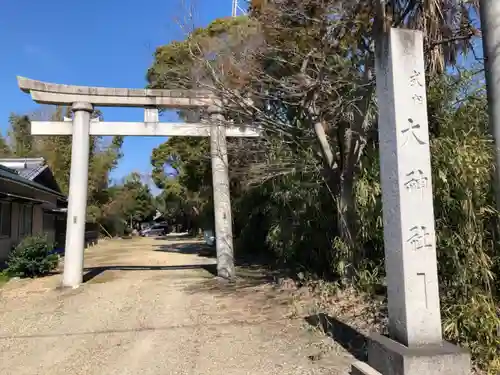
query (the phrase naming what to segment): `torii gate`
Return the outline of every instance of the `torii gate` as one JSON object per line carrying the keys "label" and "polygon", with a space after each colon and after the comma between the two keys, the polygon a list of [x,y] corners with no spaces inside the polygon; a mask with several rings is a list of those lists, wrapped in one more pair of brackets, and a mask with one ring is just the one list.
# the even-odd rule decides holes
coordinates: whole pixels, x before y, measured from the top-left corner
{"label": "torii gate", "polygon": [[[210,137],[214,200],[215,222],[218,276],[231,280],[235,275],[231,210],[228,171],[228,162],[226,137],[257,137],[261,134],[254,128],[246,126],[224,126],[220,102],[210,91],[196,90],[166,90],[113,88],[78,86],[49,83],[18,77],[18,84],[21,90],[30,94],[34,101],[41,104],[62,105],[71,105],[74,116],[72,122],[69,118],[64,121],[32,121],[30,132],[34,135],[72,135],[71,167],[63,280],[62,284],[66,287],[78,287],[83,281],[84,237],[87,200],[89,153],[89,135],[102,136],[183,136]],[[97,107],[140,107],[145,108],[144,122],[101,122],[97,120],[91,120],[91,112]],[[185,108],[206,108],[210,115],[210,123],[159,123],[158,108],[180,109]]]}

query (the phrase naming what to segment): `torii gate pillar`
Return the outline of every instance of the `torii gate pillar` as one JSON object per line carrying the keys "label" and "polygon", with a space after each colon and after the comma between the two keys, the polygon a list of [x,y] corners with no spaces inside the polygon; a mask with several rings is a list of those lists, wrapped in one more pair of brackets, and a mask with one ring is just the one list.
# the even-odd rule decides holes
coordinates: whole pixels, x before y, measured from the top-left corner
{"label": "torii gate pillar", "polygon": [[93,107],[90,103],[82,102],[77,102],[72,105],[72,110],[74,114],[73,119],[72,147],[68,207],[63,279],[62,283],[64,287],[77,288],[82,282],[85,239],[85,231],[88,181],[90,126],[91,113],[93,112]]}
{"label": "torii gate pillar", "polygon": [[223,123],[224,118],[220,107],[213,105],[208,108],[211,121],[210,141],[212,172],[213,198],[214,203],[216,250],[217,254],[217,271],[218,277],[231,280],[235,278],[235,270],[233,244],[232,221],[229,180],[227,146],[226,129]]}

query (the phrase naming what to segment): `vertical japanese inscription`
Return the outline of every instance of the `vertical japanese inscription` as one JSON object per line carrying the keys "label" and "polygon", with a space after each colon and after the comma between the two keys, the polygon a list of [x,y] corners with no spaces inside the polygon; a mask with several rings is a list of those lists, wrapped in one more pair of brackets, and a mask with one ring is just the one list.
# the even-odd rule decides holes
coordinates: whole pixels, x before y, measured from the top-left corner
{"label": "vertical japanese inscription", "polygon": [[409,230],[410,234],[406,242],[410,245],[412,250],[417,251],[426,248],[432,248],[431,235],[426,226],[419,225],[413,227]]}
{"label": "vertical japanese inscription", "polygon": [[408,124],[406,128],[401,131],[402,134],[405,138],[402,147],[404,146],[412,139],[417,142],[418,145],[423,145],[426,143],[419,136],[419,130],[421,129],[421,125],[417,123],[416,124],[412,118],[408,118]]}
{"label": "vertical japanese inscription", "polygon": [[424,100],[424,99],[423,95],[422,95],[415,93],[412,97],[413,101],[417,104],[423,104]]}
{"label": "vertical japanese inscription", "polygon": [[424,83],[422,81],[423,77],[422,73],[414,69],[410,77],[410,78],[409,82],[411,87],[419,87],[423,88],[424,87]]}
{"label": "vertical japanese inscription", "polygon": [[410,77],[409,82],[410,87],[416,89],[416,92],[413,92],[412,98],[414,102],[415,103],[420,105],[424,103],[424,96],[425,92],[423,93],[420,91],[425,90],[425,85],[423,81],[424,78],[422,73],[416,70],[413,70],[413,72]]}
{"label": "vertical japanese inscription", "polygon": [[420,169],[416,169],[406,174],[406,180],[404,184],[405,188],[410,192],[421,191],[423,194],[423,190],[428,186],[428,177],[426,177],[424,172]]}
{"label": "vertical japanese inscription", "polygon": [[[407,231],[409,232],[406,242],[412,251],[418,251],[424,249],[433,247],[433,236],[426,225],[414,225]],[[420,191],[422,199],[424,191],[429,185],[429,178],[424,171],[428,168],[417,166],[412,170],[405,174],[404,186],[409,193]],[[417,105],[416,112],[421,111],[420,105],[425,104],[425,86],[423,73],[414,69],[409,78],[409,84],[413,102]],[[425,123],[423,126],[410,117],[406,127],[401,132],[404,137],[403,147],[411,141],[418,146],[427,144],[424,136],[425,130]],[[405,199],[413,199],[410,195]]]}
{"label": "vertical japanese inscription", "polygon": [[[424,103],[425,93],[422,92],[422,89],[425,90],[425,85],[423,79],[423,73],[416,70],[414,70],[410,76],[409,81],[409,85],[414,91],[412,94],[412,99],[416,104],[420,105]],[[426,143],[419,134],[421,128],[421,124],[417,123],[411,116],[408,120],[407,128],[406,126],[401,132],[405,138],[402,147],[406,145],[412,139],[417,142],[418,145],[422,145],[426,144]]]}

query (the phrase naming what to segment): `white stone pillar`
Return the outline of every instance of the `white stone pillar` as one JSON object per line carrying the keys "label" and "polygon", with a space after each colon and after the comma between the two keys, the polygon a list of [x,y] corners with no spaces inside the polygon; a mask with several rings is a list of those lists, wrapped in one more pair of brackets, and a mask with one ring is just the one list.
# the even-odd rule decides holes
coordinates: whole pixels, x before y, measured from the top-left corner
{"label": "white stone pillar", "polygon": [[232,224],[228,165],[227,144],[225,127],[223,123],[224,119],[219,107],[214,106],[209,108],[211,123],[211,134],[210,139],[213,189],[214,201],[215,227],[215,231],[217,258],[217,272],[219,277],[226,279],[233,279],[235,276],[235,271],[233,245]]}
{"label": "white stone pillar", "polygon": [[441,323],[432,183],[423,47],[423,36],[421,32],[404,29],[392,29],[387,39],[381,41],[376,47],[376,65],[379,141],[383,207],[384,239],[389,321],[389,337],[373,334],[368,349],[368,363],[383,375],[397,374],[404,375],[464,375],[470,372],[470,356],[459,348],[443,341]]}
{"label": "white stone pillar", "polygon": [[500,44],[500,1],[496,0],[480,0],[481,25],[483,48],[483,53],[485,60],[485,75],[487,92],[489,119],[491,132],[495,140],[496,152],[496,178],[495,182],[496,200],[497,208],[500,209],[500,52],[499,48]]}
{"label": "white stone pillar", "polygon": [[384,51],[379,51],[377,62],[377,94],[379,109],[379,132],[381,175],[383,203],[384,235],[389,311],[389,329],[392,338],[408,346],[441,342],[442,336],[437,271],[437,266],[430,156],[422,33],[412,31],[393,29],[390,36],[390,46]]}
{"label": "white stone pillar", "polygon": [[84,241],[86,217],[88,178],[89,156],[89,144],[90,138],[89,133],[91,114],[94,108],[90,103],[73,103],[72,110],[74,114],[73,119],[71,165],[68,208],[65,250],[63,282],[63,286],[74,288],[79,286],[82,282],[84,251]]}

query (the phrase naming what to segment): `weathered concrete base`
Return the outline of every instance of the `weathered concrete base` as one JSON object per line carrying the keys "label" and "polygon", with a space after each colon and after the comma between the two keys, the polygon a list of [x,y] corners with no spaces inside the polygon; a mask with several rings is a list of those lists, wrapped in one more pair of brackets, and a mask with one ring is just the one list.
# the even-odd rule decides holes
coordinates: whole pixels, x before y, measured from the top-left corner
{"label": "weathered concrete base", "polygon": [[382,374],[367,364],[359,361],[352,364],[350,375],[382,375]]}
{"label": "weathered concrete base", "polygon": [[470,375],[471,369],[471,365],[470,354],[465,350],[449,343],[444,341],[439,345],[431,345],[415,348],[409,348],[385,336],[374,334],[370,338],[370,343],[368,349],[368,367],[366,364],[358,363],[353,364],[352,374],[357,375],[425,375]]}

